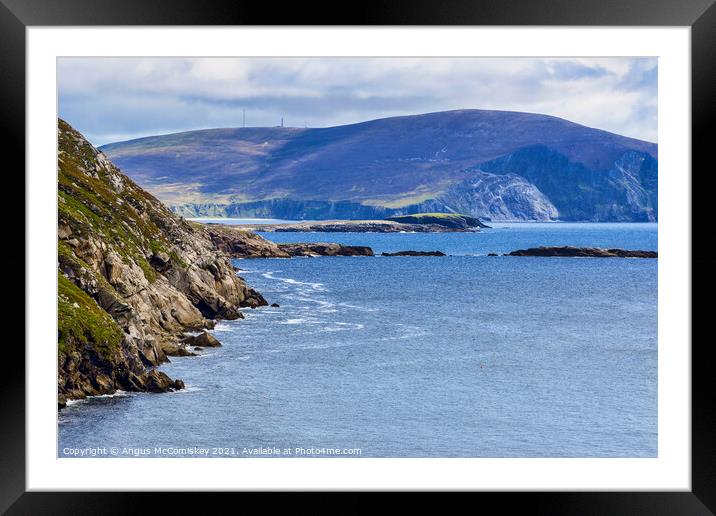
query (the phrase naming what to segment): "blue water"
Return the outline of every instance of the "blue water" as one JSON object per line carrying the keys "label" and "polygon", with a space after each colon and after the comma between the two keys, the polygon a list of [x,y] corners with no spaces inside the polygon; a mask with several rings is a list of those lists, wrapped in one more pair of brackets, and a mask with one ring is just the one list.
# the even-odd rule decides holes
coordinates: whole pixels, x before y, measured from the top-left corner
{"label": "blue water", "polygon": [[244,320],[219,323],[214,333],[225,345],[195,358],[175,358],[161,369],[186,381],[187,390],[168,394],[132,394],[77,402],[59,413],[59,456],[71,456],[73,449],[100,446],[155,456],[177,456],[189,447],[207,447],[210,456],[246,457],[249,448],[285,449],[336,448],[367,457],[657,457],[657,260],[635,259],[488,257],[484,255],[539,245],[583,245],[657,250],[656,224],[495,224],[495,228],[478,233],[407,234],[273,233],[265,235],[277,241],[331,241],[372,246],[377,252],[411,249],[445,251],[448,257],[338,257],[236,260],[240,275],[281,308],[248,309]]}

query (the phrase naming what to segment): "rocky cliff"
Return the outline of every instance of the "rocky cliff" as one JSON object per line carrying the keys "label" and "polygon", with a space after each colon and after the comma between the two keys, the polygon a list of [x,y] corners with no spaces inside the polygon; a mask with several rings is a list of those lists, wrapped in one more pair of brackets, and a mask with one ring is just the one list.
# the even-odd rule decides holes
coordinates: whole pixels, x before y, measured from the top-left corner
{"label": "rocky cliff", "polygon": [[181,388],[183,384],[156,370],[155,366],[167,360],[167,354],[174,354],[185,332],[214,327],[215,319],[241,319],[240,308],[267,304],[262,296],[237,277],[227,255],[217,249],[207,234],[177,216],[123,174],[100,152],[64,121],[60,120],[58,126],[58,391],[60,407],[68,400],[118,391],[163,391]]}

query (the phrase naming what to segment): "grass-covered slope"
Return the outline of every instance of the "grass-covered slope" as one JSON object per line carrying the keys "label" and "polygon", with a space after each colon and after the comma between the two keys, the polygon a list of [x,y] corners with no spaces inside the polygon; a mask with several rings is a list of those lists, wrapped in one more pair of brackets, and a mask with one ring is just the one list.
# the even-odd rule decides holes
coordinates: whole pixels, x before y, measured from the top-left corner
{"label": "grass-covered slope", "polygon": [[126,177],[100,152],[61,119],[58,124],[58,383],[60,406],[68,399],[113,392],[118,389],[163,391],[182,387],[153,368],[175,349],[184,331],[212,327],[214,318],[241,318],[240,307],[264,304],[264,299],[236,276],[227,256],[218,250],[206,234],[175,215],[157,200]]}

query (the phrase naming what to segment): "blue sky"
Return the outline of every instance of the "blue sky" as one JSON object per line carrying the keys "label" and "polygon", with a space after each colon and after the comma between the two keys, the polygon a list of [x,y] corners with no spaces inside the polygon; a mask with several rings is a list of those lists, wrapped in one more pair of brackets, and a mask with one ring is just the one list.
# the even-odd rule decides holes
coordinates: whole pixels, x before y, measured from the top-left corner
{"label": "blue sky", "polygon": [[138,137],[197,129],[241,126],[244,110],[247,126],[277,126],[283,116],[286,126],[326,127],[386,117],[456,109],[493,109],[532,112],[558,116],[578,123],[645,140],[657,142],[657,59],[651,58],[221,58],[62,58],[58,59],[59,115],[88,137],[96,145]]}

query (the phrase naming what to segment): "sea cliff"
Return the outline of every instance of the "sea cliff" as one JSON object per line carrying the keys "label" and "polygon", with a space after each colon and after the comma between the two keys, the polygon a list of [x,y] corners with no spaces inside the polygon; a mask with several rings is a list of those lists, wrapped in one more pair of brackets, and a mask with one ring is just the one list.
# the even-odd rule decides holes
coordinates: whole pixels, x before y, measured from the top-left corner
{"label": "sea cliff", "polygon": [[227,255],[218,249],[206,233],[176,215],[123,174],[100,152],[66,122],[58,121],[58,405],[64,406],[67,400],[83,398],[89,395],[110,394],[118,390],[159,392],[183,388],[182,380],[174,380],[155,368],[171,354],[182,354],[182,342],[186,332],[212,328],[216,320],[242,318],[240,308],[266,305],[264,298],[237,276]]}

